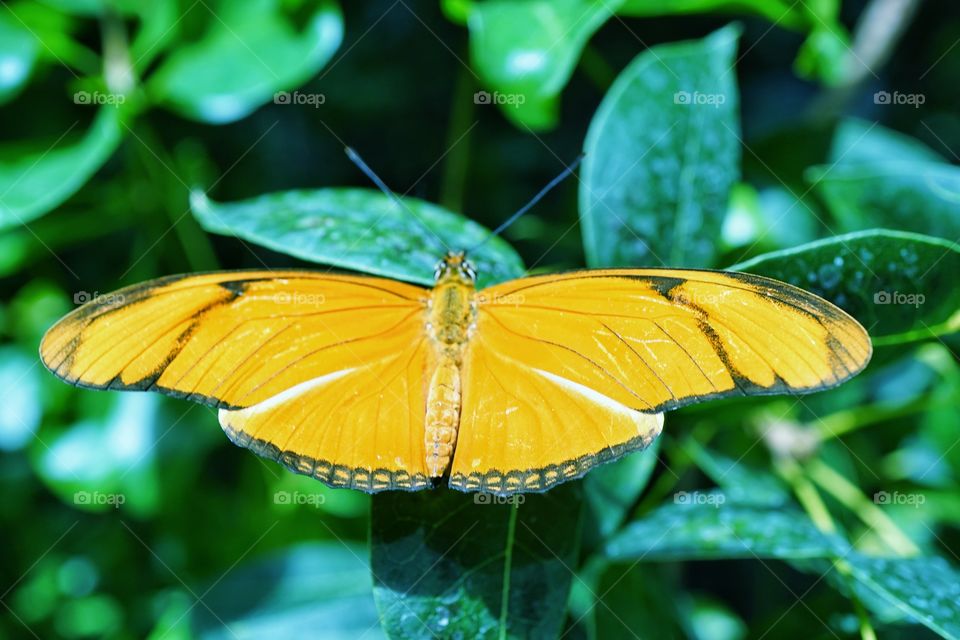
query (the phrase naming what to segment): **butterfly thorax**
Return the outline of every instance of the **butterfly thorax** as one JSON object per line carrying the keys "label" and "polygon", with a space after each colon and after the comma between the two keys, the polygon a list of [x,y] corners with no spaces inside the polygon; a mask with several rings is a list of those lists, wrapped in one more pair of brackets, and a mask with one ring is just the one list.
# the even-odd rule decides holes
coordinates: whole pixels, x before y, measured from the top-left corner
{"label": "butterfly thorax", "polygon": [[436,281],[428,306],[427,330],[434,347],[433,369],[428,387],[425,426],[426,463],[431,477],[441,477],[450,463],[456,443],[461,411],[461,371],[462,357],[476,321],[475,284],[475,273],[461,253],[449,253],[437,268]]}
{"label": "butterfly thorax", "polygon": [[475,287],[474,281],[475,275],[470,264],[463,259],[462,254],[451,253],[438,265],[436,281],[428,306],[427,329],[436,346],[458,359],[474,327],[476,318]]}

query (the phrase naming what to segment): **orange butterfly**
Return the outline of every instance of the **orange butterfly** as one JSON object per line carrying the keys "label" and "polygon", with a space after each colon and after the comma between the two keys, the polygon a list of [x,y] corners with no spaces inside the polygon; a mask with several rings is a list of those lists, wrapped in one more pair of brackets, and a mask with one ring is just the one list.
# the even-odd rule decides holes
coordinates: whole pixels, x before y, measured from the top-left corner
{"label": "orange butterfly", "polygon": [[462,252],[449,252],[438,266],[433,290],[387,279],[297,271],[227,272],[169,277],[133,286],[78,308],[51,328],[41,344],[41,359],[54,374],[75,385],[100,389],[154,390],[217,407],[222,427],[233,442],[330,485],[371,491],[422,489],[445,475],[453,489],[501,494],[542,491],[650,443],[662,430],[662,412],[713,397],[810,392],[835,386],[861,371],[872,354],[867,332],[846,313],[817,296],[778,281],[741,273],[670,269],[602,269],[518,279],[475,291],[475,271]]}

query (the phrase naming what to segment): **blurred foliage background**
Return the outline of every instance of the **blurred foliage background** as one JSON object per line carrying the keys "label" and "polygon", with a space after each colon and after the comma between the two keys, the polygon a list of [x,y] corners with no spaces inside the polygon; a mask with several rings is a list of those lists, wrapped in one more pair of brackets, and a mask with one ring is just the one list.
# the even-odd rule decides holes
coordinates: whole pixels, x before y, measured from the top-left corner
{"label": "blurred foliage background", "polygon": [[[960,372],[957,356],[957,240],[960,235],[960,14],[948,3],[831,0],[535,1],[356,2],[340,7],[332,0],[160,1],[48,0],[0,6],[0,414],[0,638],[354,637],[472,635],[719,638],[960,637],[957,572]],[[397,574],[395,540],[417,558],[418,539],[460,535],[424,524],[399,536],[389,515],[402,506],[426,517],[457,497],[441,492],[373,509],[373,578],[369,566],[370,498],[295,476],[226,442],[210,409],[150,395],[83,392],[45,373],[35,354],[43,331],[77,304],[143,279],[188,271],[329,264],[416,280],[429,279],[434,252],[417,239],[396,210],[368,235],[356,228],[385,204],[342,152],[353,146],[395,191],[441,205],[435,219],[456,239],[479,234],[455,213],[494,228],[585,148],[587,164],[504,234],[509,244],[491,245],[490,268],[545,271],[614,264],[738,267],[798,283],[846,307],[876,336],[874,362],[852,383],[812,397],[715,402],[669,414],[659,447],[593,473],[580,485],[519,506],[521,520],[546,549],[541,569],[513,584],[525,618],[509,617],[470,590]],[[333,230],[359,242],[318,237],[309,223],[317,209],[333,214]],[[465,517],[494,522],[514,506],[470,505]],[[424,555],[456,574],[478,559]],[[364,188],[344,205],[341,192],[295,192],[335,187]],[[885,300],[881,294],[923,295],[923,303]],[[536,537],[557,521],[561,540]],[[551,595],[536,586],[546,580],[560,589]]]}

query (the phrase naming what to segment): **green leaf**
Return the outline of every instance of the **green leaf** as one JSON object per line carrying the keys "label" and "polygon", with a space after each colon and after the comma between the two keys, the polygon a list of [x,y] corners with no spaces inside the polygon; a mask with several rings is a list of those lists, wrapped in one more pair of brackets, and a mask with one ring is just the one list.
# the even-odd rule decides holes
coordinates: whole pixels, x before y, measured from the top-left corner
{"label": "green leaf", "polygon": [[499,104],[510,119],[534,129],[546,129],[555,126],[558,115],[557,97],[568,81],[587,41],[613,14],[621,0],[598,2],[594,0],[489,0],[471,4],[467,22],[470,34],[470,45],[472,64],[484,83],[493,93],[478,93],[474,100],[479,104]]}
{"label": "green leaf", "polygon": [[160,398],[152,394],[115,394],[108,398],[110,405],[108,415],[100,419],[92,418],[76,423],[55,438],[45,434],[33,449],[33,461],[37,475],[64,501],[80,511],[106,511],[119,509],[137,516],[151,515],[159,509],[159,480],[156,462],[157,416]]}
{"label": "green leaf", "polygon": [[4,104],[16,97],[28,81],[38,57],[39,49],[39,43],[26,26],[17,18],[16,14],[6,8],[0,12],[0,104]]}
{"label": "green leaf", "polygon": [[375,596],[385,630],[392,639],[431,636],[477,638],[556,638],[561,627],[579,547],[578,529],[582,503],[580,483],[569,483],[543,494],[522,494],[503,500],[487,494],[465,494],[445,489],[412,493],[383,493],[373,496],[371,536]]}
{"label": "green leaf", "polygon": [[923,233],[949,238],[960,237],[960,168],[943,163],[904,161],[894,159],[869,163],[810,168],[806,176],[823,199],[844,232],[880,226]]}
{"label": "green leaf", "polygon": [[316,8],[306,18],[302,31],[296,31],[290,18],[282,15],[280,0],[228,0],[219,5],[214,15],[212,8],[208,31],[200,40],[178,47],[150,79],[147,86],[152,95],[184,116],[208,123],[219,124],[239,120],[272,99],[277,92],[291,89],[307,81],[328,62],[341,43],[343,32],[343,19],[338,5],[332,0],[321,0],[311,3]]}
{"label": "green leaf", "polygon": [[0,348],[0,451],[14,451],[20,449],[31,440],[40,424],[43,413],[41,367],[37,366],[36,354],[30,354],[17,346],[5,345]]}
{"label": "green leaf", "polygon": [[208,587],[199,586],[192,591],[203,594],[203,606],[197,606],[194,598],[170,598],[167,605],[170,615],[161,617],[161,623],[154,630],[152,638],[177,637],[174,632],[179,631],[186,637],[197,637],[206,640],[238,640],[303,636],[305,629],[322,630],[320,637],[332,639],[365,638],[372,640],[383,638],[371,593],[372,584],[365,550],[355,545],[331,541],[299,545],[244,564],[226,573],[223,579]]}
{"label": "green leaf", "polygon": [[22,225],[57,207],[82,187],[113,153],[122,138],[121,124],[122,110],[111,105],[101,109],[90,128],[78,142],[67,144],[62,141],[52,146],[48,145],[25,154],[22,150],[0,149],[0,229]]}
{"label": "green leaf", "polygon": [[779,0],[626,0],[618,13],[638,17],[647,17],[676,14],[697,13],[754,13],[765,17],[772,22],[786,28],[799,28],[804,26],[802,13],[796,9],[796,4]]}
{"label": "green leaf", "polygon": [[725,496],[737,503],[770,506],[786,504],[790,498],[789,493],[777,477],[763,470],[752,468],[743,463],[702,447],[699,443],[692,439],[687,439],[684,443],[684,450],[710,479],[723,489]]}
{"label": "green leaf", "polygon": [[134,5],[134,9],[138,12],[141,24],[130,46],[130,56],[137,71],[141,72],[148,68],[155,58],[159,55],[175,40],[180,19],[176,0],[156,0],[152,2]]}
{"label": "green leaf", "polygon": [[879,558],[855,554],[847,558],[853,576],[880,601],[908,616],[910,620],[924,625],[943,637],[956,639],[960,638],[960,609],[956,606],[960,599],[960,573],[941,558]]}
{"label": "green leaf", "polygon": [[739,175],[740,146],[738,138],[736,74],[732,68],[739,29],[731,25],[697,41],[660,45],[640,54],[618,77],[594,116],[587,133],[579,201],[587,261],[591,267],[656,265],[709,266],[714,263],[730,190]]}
{"label": "green leaf", "polygon": [[[819,531],[804,514],[783,508],[773,509],[727,502],[714,506],[703,504],[676,504],[664,506],[629,526],[606,545],[607,558],[617,561],[641,560],[648,561],[687,559],[692,560],[734,558],[777,559],[790,561],[797,569],[818,573],[832,572],[830,565],[816,560],[836,560],[855,579],[854,588],[872,608],[883,602],[945,637],[960,638],[960,612],[954,604],[960,599],[960,573],[939,557],[909,558],[884,558],[865,555],[852,550],[846,540]],[[844,580],[832,580],[833,585],[843,588]],[[889,612],[881,612],[885,618],[890,618]]]}
{"label": "green leaf", "polygon": [[891,160],[921,162],[945,162],[945,158],[914,138],[875,123],[849,117],[840,123],[835,133],[829,156],[829,162],[846,165],[889,161]]}
{"label": "green leaf", "polygon": [[821,533],[805,515],[784,507],[773,510],[768,507],[727,502],[723,493],[688,494],[714,499],[710,505],[707,500],[685,500],[660,507],[642,519],[631,523],[605,545],[605,554],[609,559],[619,561],[642,559],[646,561],[691,559],[768,558],[788,559],[833,557],[847,550],[849,546],[842,539]]}
{"label": "green leaf", "polygon": [[876,344],[888,344],[928,338],[960,330],[960,292],[952,284],[960,270],[960,245],[937,238],[899,231],[871,230],[843,235],[760,256],[733,266],[731,270],[760,274],[793,284],[828,299],[847,311],[865,326]]}
{"label": "green leaf", "polygon": [[594,470],[584,478],[585,502],[587,512],[585,538],[585,546],[591,548],[612,534],[623,522],[647,485],[658,459],[661,438],[656,438],[647,449],[629,454],[611,463],[602,465]]}
{"label": "green leaf", "polygon": [[[292,191],[265,195],[249,200],[225,204],[214,203],[197,191],[190,196],[193,213],[207,231],[237,237],[305,260],[423,284],[433,284],[434,267],[448,247],[455,249],[471,248],[490,236],[488,230],[473,222],[433,204],[414,198],[403,198],[404,207],[400,207],[390,198],[376,190],[352,188],[330,188],[310,191]],[[479,287],[520,276],[525,272],[521,259],[505,241],[497,237],[491,239],[470,256],[477,270]],[[427,225],[431,231],[425,230],[418,220]]]}

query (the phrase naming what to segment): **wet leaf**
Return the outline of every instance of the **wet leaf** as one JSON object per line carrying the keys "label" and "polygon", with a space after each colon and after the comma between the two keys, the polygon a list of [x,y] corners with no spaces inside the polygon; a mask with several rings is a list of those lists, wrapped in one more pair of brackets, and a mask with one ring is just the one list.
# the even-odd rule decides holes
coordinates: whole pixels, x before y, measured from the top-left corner
{"label": "wet leaf", "polygon": [[375,579],[375,597],[386,632],[395,639],[429,636],[480,638],[556,638],[561,627],[579,547],[579,521],[582,503],[580,483],[568,483],[543,494],[521,494],[505,500],[486,494],[465,494],[446,489],[413,493],[391,492],[374,495],[372,513],[372,569]]}
{"label": "wet leaf", "polygon": [[721,228],[731,188],[739,175],[738,93],[732,67],[739,30],[731,25],[701,40],[656,46],[640,54],[618,77],[593,117],[586,139],[579,204],[587,261],[590,266],[711,266],[716,259]]}
{"label": "wet leaf", "polygon": [[833,302],[862,322],[877,345],[923,339],[956,331],[960,326],[960,291],[951,285],[960,269],[960,245],[937,238],[899,231],[871,230],[833,237],[786,250],[765,254],[729,268],[771,277],[804,288]]}
{"label": "wet leaf", "polygon": [[839,231],[860,230],[879,226],[949,238],[960,238],[960,168],[945,163],[921,162],[894,159],[873,162],[827,167],[813,167],[807,171],[807,177],[839,223]]}
{"label": "wet leaf", "polygon": [[[238,237],[305,260],[423,284],[433,284],[434,268],[446,250],[471,248],[490,236],[488,230],[465,218],[420,199],[404,198],[404,208],[380,192],[371,189],[332,188],[308,191],[294,191],[271,194],[245,201],[221,204],[210,201],[201,192],[194,192],[191,201],[194,214],[207,231]],[[469,256],[478,271],[478,287],[523,275],[524,269],[517,253],[501,238],[493,238]]]}

